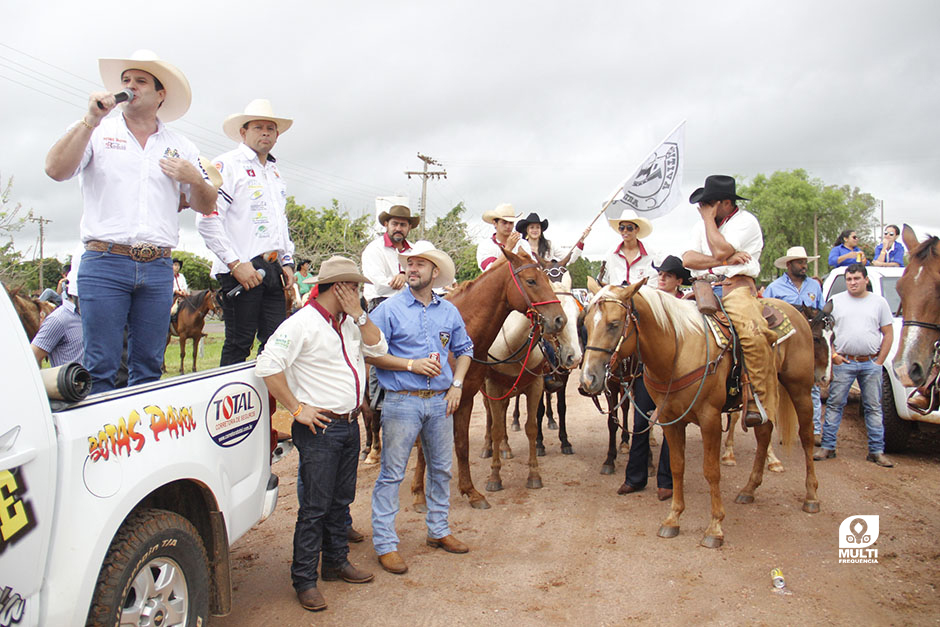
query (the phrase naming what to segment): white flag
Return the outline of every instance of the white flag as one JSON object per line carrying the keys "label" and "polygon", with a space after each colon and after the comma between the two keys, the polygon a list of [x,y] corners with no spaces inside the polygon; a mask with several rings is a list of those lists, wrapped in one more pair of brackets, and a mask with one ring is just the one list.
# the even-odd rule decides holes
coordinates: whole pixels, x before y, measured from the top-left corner
{"label": "white flag", "polygon": [[624,209],[631,209],[637,212],[638,216],[651,219],[663,216],[672,211],[680,202],[682,174],[684,163],[684,122],[683,120],[625,182],[617,193],[615,200],[607,207],[606,216],[610,219],[617,219]]}

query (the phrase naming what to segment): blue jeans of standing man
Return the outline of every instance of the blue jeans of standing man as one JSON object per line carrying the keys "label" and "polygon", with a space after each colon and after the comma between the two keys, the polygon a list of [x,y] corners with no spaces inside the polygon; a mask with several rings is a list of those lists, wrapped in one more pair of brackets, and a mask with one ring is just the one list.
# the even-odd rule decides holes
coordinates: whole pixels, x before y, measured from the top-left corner
{"label": "blue jeans of standing man", "polygon": [[884,453],[884,437],[882,403],[882,367],[871,360],[863,362],[848,361],[838,365],[833,365],[825,418],[822,431],[822,449],[836,450],[836,438],[851,385],[857,379],[859,384],[865,423],[868,435],[868,453]]}
{"label": "blue jeans of standing man", "polygon": [[399,539],[395,530],[395,519],[399,509],[399,490],[416,437],[420,436],[427,467],[426,494],[428,510],[426,521],[429,536],[436,539],[449,535],[448,517],[453,446],[453,416],[446,414],[446,404],[444,392],[430,398],[424,398],[387,391],[381,415],[382,446],[381,467],[372,495],[373,542],[378,556],[397,550]]}
{"label": "blue jeans of standing man", "polygon": [[324,567],[340,568],[346,564],[348,553],[346,522],[348,509],[355,496],[360,435],[358,420],[348,421],[335,419],[314,434],[309,427],[295,421],[292,426],[292,437],[300,457],[300,473],[302,485],[293,542],[293,556],[291,574],[293,586],[299,593],[317,585],[317,569],[322,550]]}
{"label": "blue jeans of standing man", "polygon": [[161,375],[173,295],[172,291],[173,275],[171,258],[161,258],[145,263],[136,262],[129,257],[106,252],[85,251],[82,256],[77,278],[79,291],[84,341],[84,364],[92,376],[92,394],[115,389],[115,378],[121,362],[125,325],[128,329],[128,386],[159,380]]}

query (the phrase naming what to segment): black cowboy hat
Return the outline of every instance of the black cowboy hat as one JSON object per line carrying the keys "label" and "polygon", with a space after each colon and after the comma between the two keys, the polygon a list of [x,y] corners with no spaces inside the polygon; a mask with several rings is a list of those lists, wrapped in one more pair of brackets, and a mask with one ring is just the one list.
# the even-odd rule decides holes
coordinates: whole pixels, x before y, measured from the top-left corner
{"label": "black cowboy hat", "polygon": [[540,223],[543,234],[548,229],[548,219],[541,220],[538,214],[533,212],[529,214],[526,218],[518,221],[515,226],[515,230],[521,234],[526,235],[526,230],[529,224]]}
{"label": "black cowboy hat", "polygon": [[178,257],[173,257],[172,259],[172,263],[175,264],[179,264],[182,268],[183,263],[183,259]]}
{"label": "black cowboy hat", "polygon": [[667,255],[659,266],[653,266],[658,272],[668,272],[673,274],[681,280],[682,284],[687,285],[691,284],[691,274],[689,270],[684,267],[681,260],[677,257],[673,255]]}
{"label": "black cowboy hat", "polygon": [[737,195],[735,179],[733,177],[724,175],[711,175],[706,178],[704,186],[697,189],[690,195],[689,202],[693,204],[706,203],[714,201],[727,199],[740,200],[748,200],[748,199]]}

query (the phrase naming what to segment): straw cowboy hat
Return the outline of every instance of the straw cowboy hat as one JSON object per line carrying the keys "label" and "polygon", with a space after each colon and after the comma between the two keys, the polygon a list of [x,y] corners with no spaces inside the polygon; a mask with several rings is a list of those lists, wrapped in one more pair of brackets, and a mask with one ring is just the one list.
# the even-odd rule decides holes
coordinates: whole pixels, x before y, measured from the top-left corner
{"label": "straw cowboy hat", "polygon": [[343,282],[366,283],[373,283],[360,273],[358,267],[355,262],[342,256],[335,255],[322,262],[318,274],[314,276],[309,277],[302,282],[306,284],[319,284]]}
{"label": "straw cowboy hat", "polygon": [[192,95],[188,80],[178,68],[160,59],[153,51],[142,49],[133,53],[129,59],[99,58],[99,71],[106,90],[113,93],[123,90],[122,75],[126,70],[133,69],[145,71],[158,79],[166,91],[165,99],[157,112],[157,116],[165,123],[180,119],[190,107]]}
{"label": "straw cowboy hat", "polygon": [[723,175],[711,175],[706,178],[704,186],[696,189],[690,196],[689,202],[693,204],[703,203],[707,203],[718,200],[730,199],[737,200],[749,200],[736,194],[736,183],[734,177]]}
{"label": "straw cowboy hat", "polygon": [[288,118],[275,117],[270,101],[266,99],[257,99],[250,102],[246,107],[243,113],[233,114],[227,117],[223,124],[223,131],[230,138],[237,142],[243,142],[239,131],[246,123],[256,120],[267,120],[275,123],[279,135],[284,133],[291,127],[293,120]]}
{"label": "straw cowboy hat", "polygon": [[516,214],[512,205],[508,203],[499,204],[494,210],[489,210],[484,212],[482,217],[483,221],[490,224],[494,224],[496,219],[501,219],[510,222],[515,222],[521,214]]}
{"label": "straw cowboy hat", "polygon": [[619,233],[619,226],[621,222],[633,222],[638,228],[637,239],[641,239],[649,235],[653,229],[651,222],[645,218],[639,217],[635,211],[630,209],[624,209],[618,219],[608,219],[611,228]]}
{"label": "straw cowboy hat", "polygon": [[204,157],[199,155],[199,162],[202,168],[208,176],[208,179],[211,185],[217,189],[221,187],[223,183],[223,180],[221,174],[214,164]]}
{"label": "straw cowboy hat", "polygon": [[432,288],[438,288],[448,286],[454,282],[456,273],[455,266],[451,259],[446,253],[435,248],[433,244],[426,240],[418,240],[410,249],[399,254],[399,262],[402,267],[406,267],[408,257],[420,257],[432,262],[439,270],[439,274],[436,280],[433,281]]}
{"label": "straw cowboy hat", "polygon": [[805,259],[808,261],[819,259],[819,256],[809,256],[803,246],[795,246],[789,248],[784,256],[777,258],[774,262],[774,266],[780,269],[786,269],[788,262],[797,259]]}
{"label": "straw cowboy hat", "polygon": [[388,220],[393,217],[409,220],[411,228],[416,228],[420,222],[420,216],[411,216],[411,211],[407,206],[401,205],[394,205],[387,210],[380,213],[378,217],[379,223],[383,226],[385,226]]}
{"label": "straw cowboy hat", "polygon": [[654,265],[652,266],[659,272],[669,272],[678,277],[683,285],[691,285],[691,272],[683,266],[681,259],[673,255],[667,255],[658,267]]}
{"label": "straw cowboy hat", "polygon": [[542,233],[544,234],[548,227],[548,219],[542,219],[541,221],[537,213],[532,212],[524,219],[516,223],[515,230],[524,235],[526,235],[527,227],[531,224],[540,224]]}

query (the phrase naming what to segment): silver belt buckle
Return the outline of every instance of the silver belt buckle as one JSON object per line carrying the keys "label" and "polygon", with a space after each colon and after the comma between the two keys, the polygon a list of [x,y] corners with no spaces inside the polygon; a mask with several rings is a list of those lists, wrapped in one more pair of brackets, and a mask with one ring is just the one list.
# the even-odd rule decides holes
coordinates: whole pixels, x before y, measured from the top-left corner
{"label": "silver belt buckle", "polygon": [[146,242],[137,242],[130,247],[130,257],[137,262],[146,263],[151,261],[161,255],[160,247]]}

